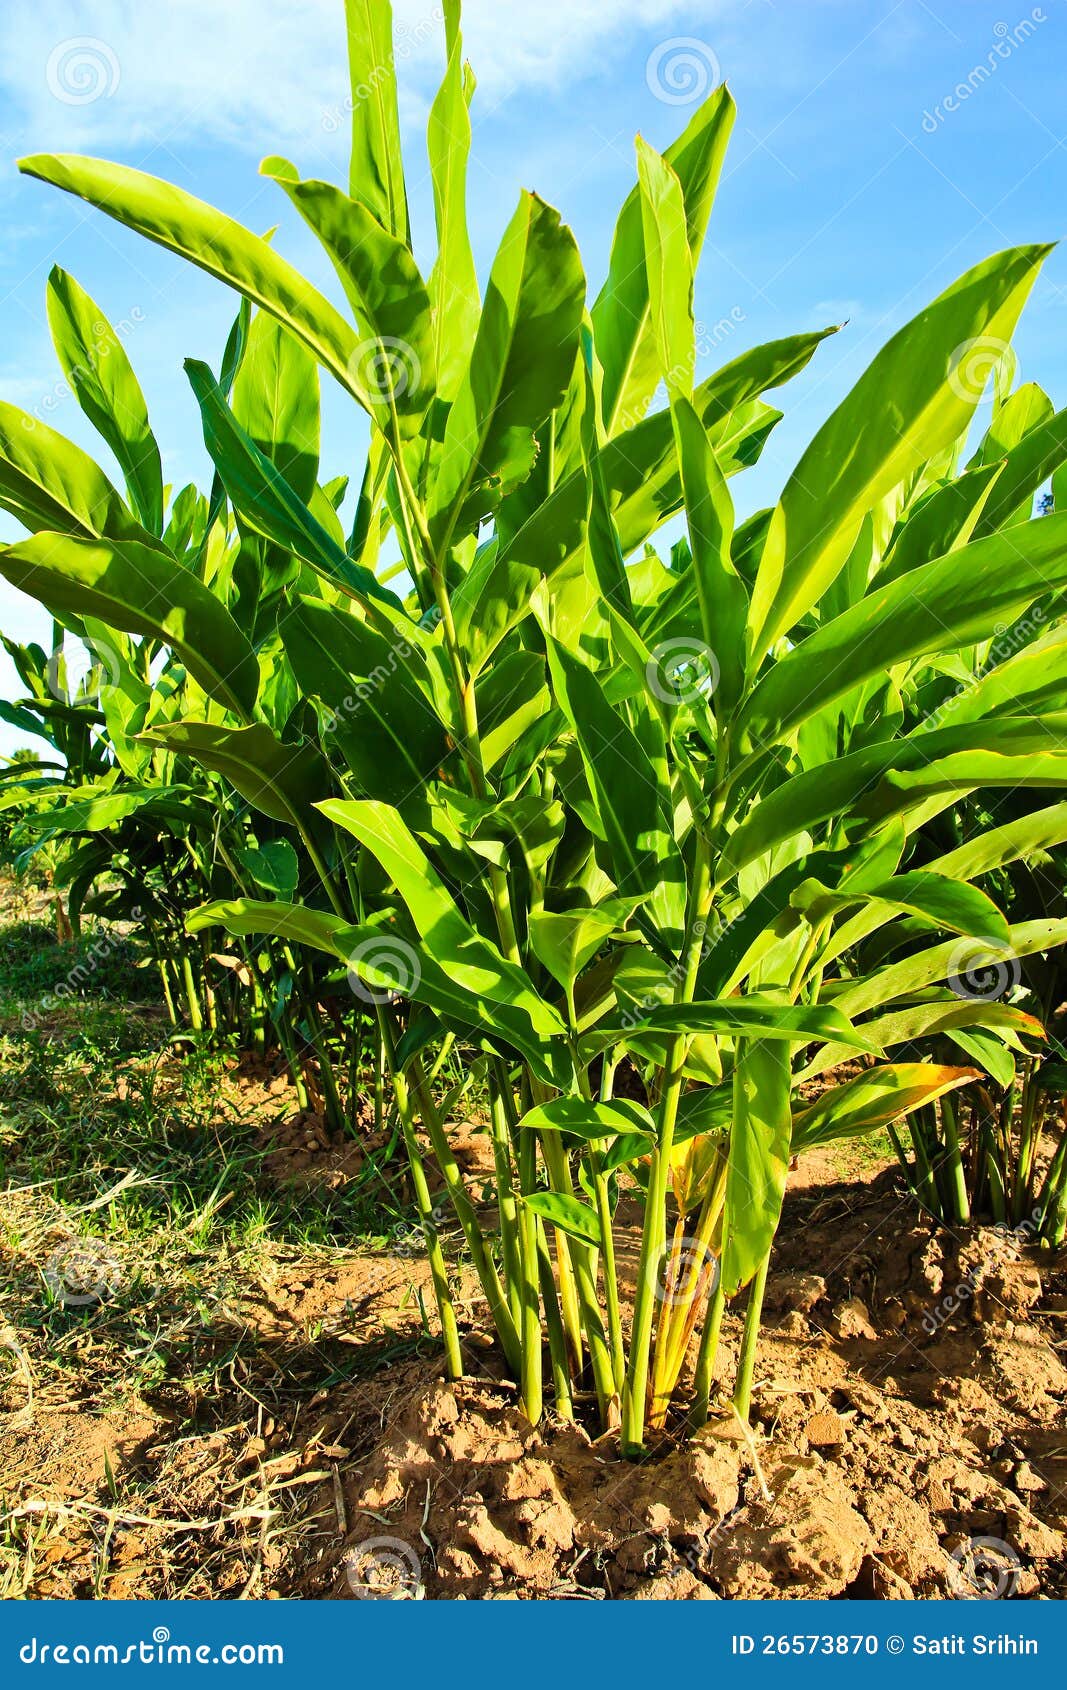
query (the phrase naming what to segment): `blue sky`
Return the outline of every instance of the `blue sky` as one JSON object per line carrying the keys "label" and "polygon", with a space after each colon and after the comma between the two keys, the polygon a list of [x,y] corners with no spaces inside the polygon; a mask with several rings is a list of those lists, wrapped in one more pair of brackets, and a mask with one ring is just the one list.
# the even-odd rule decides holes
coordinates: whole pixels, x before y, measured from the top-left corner
{"label": "blue sky", "polygon": [[[477,73],[470,222],[483,273],[522,186],[538,189],[576,230],[593,292],[604,275],[615,212],[634,180],[633,133],[664,147],[686,122],[700,93],[725,76],[738,103],[738,121],[697,285],[697,317],[705,326],[700,376],[762,340],[847,319],[806,373],[776,397],[787,413],[758,467],[733,486],[742,510],[772,501],[807,440],[891,333],[972,262],[1011,243],[1059,238],[1067,204],[1064,92],[1067,12],[1062,0],[1027,7],[1014,0],[710,0],[682,5],[665,0],[468,0],[464,43]],[[16,176],[13,159],[30,150],[73,150],[113,157],[171,179],[261,231],[278,224],[278,245],[326,291],[337,294],[324,260],[275,187],[256,175],[263,154],[283,152],[306,174],[345,178],[345,84],[342,0],[170,0],[164,14],[129,0],[6,0],[0,24],[0,393],[109,460],[71,397],[63,395],[44,317],[44,285],[53,262],[72,272],[122,331],[148,400],[168,479],[177,486],[207,474],[195,407],[180,368],[187,354],[217,363],[235,301],[222,286],[56,191]],[[398,64],[417,252],[427,268],[432,255],[432,220],[423,138],[428,105],[440,74],[443,30],[434,0],[397,0]],[[1050,256],[1016,337],[1021,373],[1067,404],[1067,247]],[[324,472],[359,474],[364,433],[350,400],[325,392]],[[47,622],[29,601],[0,583],[0,626],[17,638],[47,638]],[[0,696],[18,687],[4,661]],[[0,752],[17,742],[0,726]],[[0,514],[0,538],[18,530]]]}

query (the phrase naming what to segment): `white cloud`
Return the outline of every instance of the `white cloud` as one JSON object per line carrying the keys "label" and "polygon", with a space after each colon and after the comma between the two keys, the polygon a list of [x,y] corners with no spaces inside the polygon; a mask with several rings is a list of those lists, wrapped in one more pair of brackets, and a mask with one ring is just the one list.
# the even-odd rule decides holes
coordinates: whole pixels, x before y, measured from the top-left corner
{"label": "white cloud", "polygon": [[[337,114],[343,115],[347,89],[342,0],[304,0],[297,5],[259,0],[173,0],[165,7],[136,6],[129,0],[61,0],[42,7],[38,0],[9,0],[0,17],[0,93],[7,111],[0,121],[9,154],[13,145],[123,150],[124,155],[194,140],[238,145],[252,151],[299,141],[338,155]],[[547,0],[535,5],[469,0],[464,13],[465,48],[478,76],[482,100],[490,106],[515,89],[560,89],[610,72],[635,39],[651,48],[685,24],[685,35],[707,35],[720,12],[735,9],[735,0],[706,0],[697,21],[682,0]],[[441,72],[444,33],[439,0],[396,0],[397,59],[409,117],[423,109]]]}

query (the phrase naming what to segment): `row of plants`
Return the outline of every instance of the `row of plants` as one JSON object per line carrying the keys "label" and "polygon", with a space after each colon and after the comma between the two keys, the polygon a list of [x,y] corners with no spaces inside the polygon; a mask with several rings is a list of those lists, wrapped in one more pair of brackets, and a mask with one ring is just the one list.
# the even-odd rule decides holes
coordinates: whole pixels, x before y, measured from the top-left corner
{"label": "row of plants", "polygon": [[[48,318],[69,384],[122,470],[122,489],[68,439],[11,406],[0,406],[0,502],[29,533],[0,552],[0,571],[97,657],[77,690],[57,681],[56,654],[7,644],[28,692],[5,719],[49,742],[49,756],[10,771],[17,842],[55,850],[71,910],[139,920],[153,945],[175,1015],[277,1039],[342,1121],[361,1072],[368,1021],[402,1131],[450,1375],[463,1372],[461,1334],[431,1188],[442,1182],[527,1416],[594,1411],[634,1457],[671,1421],[700,1426],[711,1412],[724,1307],[748,1295],[733,1405],[747,1416],[768,1264],[792,1156],[891,1124],[922,1201],[950,1221],[983,1201],[1001,1219],[1030,1204],[1036,1235],[1062,1242],[1067,1151],[1047,1158],[1034,1111],[1013,1141],[1015,1060],[1031,1064],[1055,995],[1027,989],[1067,937],[1067,917],[1030,906],[1036,875],[1060,886],[1067,777],[1067,507],[1032,517],[1033,499],[1067,461],[1067,420],[1036,386],[1008,381],[1010,337],[1049,248],[1015,247],[970,269],[891,339],[804,451],[775,506],[738,519],[731,485],[759,456],[781,413],[766,398],[806,367],[831,329],[799,332],[698,375],[692,289],[735,112],[726,87],[714,91],[663,155],[639,139],[636,180],[617,220],[607,279],[591,304],[576,240],[555,209],[524,191],[480,290],[465,213],[474,78],[463,57],[458,4],[444,4],[447,68],[427,126],[438,247],[427,276],[412,251],[387,3],[348,4],[353,154],[347,191],[270,157],[261,168],[322,244],[346,303],[340,310],[266,240],[180,189],[122,165],[40,154],[20,165],[209,273],[241,297],[221,363],[184,366],[214,472],[210,490],[166,488],[144,398],[121,342],[72,277],[52,272]],[[337,382],[366,419],[366,459],[352,478],[322,479],[319,372]],[[491,1208],[469,1186],[450,1143],[451,1120],[472,1082],[483,1088],[496,1177]],[[641,1205],[640,1255],[632,1297],[618,1271],[621,1192]],[[992,363],[998,370],[992,420],[975,453],[966,446]]]}

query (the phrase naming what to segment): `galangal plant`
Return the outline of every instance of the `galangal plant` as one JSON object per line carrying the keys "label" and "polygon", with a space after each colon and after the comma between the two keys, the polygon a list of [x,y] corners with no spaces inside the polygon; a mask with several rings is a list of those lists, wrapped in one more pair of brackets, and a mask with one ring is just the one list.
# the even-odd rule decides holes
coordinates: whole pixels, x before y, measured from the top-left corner
{"label": "galangal plant", "polygon": [[[0,554],[4,575],[59,609],[169,644],[196,678],[202,708],[145,736],[218,773],[266,813],[283,812],[301,857],[300,898],[214,900],[187,923],[322,951],[374,1004],[422,1217],[449,1373],[463,1370],[459,1326],[426,1171],[436,1161],[527,1415],[573,1414],[588,1397],[635,1457],[678,1405],[692,1425],[708,1418],[724,1304],[750,1288],[734,1403],[748,1414],[766,1270],[793,1153],[900,1118],[975,1078],[974,1066],[892,1058],[893,1052],[959,1027],[1013,1043],[1035,1025],[1017,1006],[963,1001],[950,987],[961,953],[1026,956],[1064,941],[1065,922],[1010,923],[977,882],[1067,823],[1029,817],[930,853],[929,825],[974,791],[1067,784],[1067,756],[1055,731],[1026,710],[1026,681],[976,689],[962,718],[914,717],[916,689],[1067,582],[1067,515],[1024,521],[1018,510],[1049,469],[1030,463],[978,533],[965,500],[941,496],[981,396],[974,349],[1006,348],[1047,248],[1012,249],[972,268],[893,338],[804,452],[774,509],[736,521],[729,480],[756,457],[777,415],[761,397],[806,365],[822,333],[762,345],[697,380],[692,283],[734,114],[726,88],[716,89],[663,157],[638,142],[638,180],[619,214],[607,280],[590,306],[576,243],[555,210],[524,192],[480,293],[464,211],[473,79],[463,63],[457,5],[446,4],[447,71],[428,123],[438,251],[428,278],[413,257],[386,4],[349,6],[354,139],[348,192],[273,158],[262,167],[325,247],[346,302],[340,311],[261,238],[181,190],[122,166],[44,155],[21,165],[219,277],[246,298],[295,411],[301,370],[321,365],[365,412],[371,434],[351,531],[343,535],[292,437],[265,436],[202,362],[186,366],[217,475],[201,550],[207,559],[236,522],[242,542],[228,572],[185,568],[144,522],[100,497],[55,521]],[[433,1078],[436,1055],[454,1037],[476,1056],[488,1089],[496,1205],[477,1203],[450,1145],[450,1098]],[[641,1203],[640,1257],[632,1293],[617,1262],[620,1190]],[[295,688],[289,713],[266,709],[263,688],[280,656]],[[243,569],[273,584],[268,615],[252,618],[237,584]],[[679,511],[686,533],[662,560],[651,539]],[[857,1054],[868,1064],[846,1079],[834,1071]]]}

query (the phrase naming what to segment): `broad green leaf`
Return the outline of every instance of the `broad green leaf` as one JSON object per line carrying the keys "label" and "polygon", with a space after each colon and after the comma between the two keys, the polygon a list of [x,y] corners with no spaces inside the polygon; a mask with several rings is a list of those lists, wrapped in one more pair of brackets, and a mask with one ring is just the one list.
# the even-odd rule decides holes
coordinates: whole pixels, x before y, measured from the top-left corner
{"label": "broad green leaf", "polygon": [[650,1141],[655,1138],[655,1122],[647,1109],[631,1100],[617,1099],[605,1102],[592,1102],[579,1097],[570,1096],[555,1098],[526,1112],[519,1124],[540,1131],[561,1131],[592,1140],[636,1133]]}
{"label": "broad green leaf", "polygon": [[469,492],[485,483],[502,493],[521,482],[533,466],[537,450],[536,433],[566,392],[578,351],[585,284],[575,241],[555,210],[525,191],[494,261],[469,367],[448,416],[441,463],[430,507],[431,532],[439,554],[446,552],[454,534],[469,525],[464,513]]}
{"label": "broad green leaf", "polygon": [[575,981],[582,970],[610,938],[621,930],[638,902],[637,898],[610,900],[595,908],[575,908],[556,913],[537,910],[531,912],[528,922],[530,946],[535,955],[566,993],[570,994]]}
{"label": "broad green leaf", "polygon": [[382,226],[403,242],[409,241],[409,221],[401,150],[391,0],[345,0],[352,128],[350,164],[350,194],[362,203]]}
{"label": "broad green leaf", "polygon": [[177,187],[126,166],[70,155],[41,154],[19,160],[19,170],[80,197],[130,228],[196,264],[278,317],[354,397],[371,409],[352,372],[360,338],[332,304],[266,242],[229,217]]}
{"label": "broad green leaf", "polygon": [[0,504],[32,532],[44,529],[86,538],[140,539],[149,544],[151,538],[131,514],[108,479],[87,454],[38,419],[0,401]]}
{"label": "broad green leaf", "polygon": [[296,851],[286,839],[264,841],[260,846],[245,845],[237,853],[237,857],[256,885],[280,897],[290,897],[297,891],[300,875],[300,866]]}
{"label": "broad green leaf", "polygon": [[438,251],[430,281],[438,394],[449,404],[454,398],[469,361],[479,318],[480,294],[467,223],[466,196],[467,172],[471,143],[471,125],[465,89],[461,39],[457,30],[450,45],[445,77],[429,113],[427,143],[433,189]]}
{"label": "broad green leaf", "polygon": [[586,1244],[599,1248],[602,1242],[599,1220],[595,1210],[588,1204],[571,1195],[547,1191],[541,1191],[520,1198],[523,1205],[563,1232]]}
{"label": "broad green leaf", "polygon": [[996,255],[968,271],[891,339],[806,450],[787,484],[772,521],[753,596],[752,658],[755,663],[816,604],[845,562],[865,513],[883,496],[964,432],[983,393],[990,347],[1004,351],[1049,246],[1029,246]]}
{"label": "broad green leaf", "polygon": [[791,1149],[795,1153],[874,1131],[947,1093],[982,1077],[976,1069],[922,1063],[879,1066],[827,1090],[816,1102],[793,1116]]}
{"label": "broad green leaf", "polygon": [[238,424],[208,366],[192,359],[184,365],[201,411],[205,443],[234,507],[257,532],[298,556],[333,581],[366,598],[384,598],[396,602],[369,571],[350,561],[339,543],[303,503],[272,462]]}
{"label": "broad green leaf", "polygon": [[325,181],[300,181],[292,165],[272,157],[260,169],[282,188],[323,245],[335,269],[357,320],[362,335],[349,369],[382,432],[410,435],[416,432],[433,390],[435,372],[429,298],[406,241],[387,232],[365,206]]}
{"label": "broad green leaf", "polygon": [[184,721],[150,729],[144,739],[185,755],[228,780],[241,796],[258,810],[276,820],[306,831],[311,807],[329,793],[332,783],[328,765],[312,744],[286,744],[264,722],[236,728]]}
{"label": "broad green leaf", "polygon": [[342,960],[349,954],[360,930],[329,913],[282,901],[274,902],[243,898],[210,902],[192,911],[186,919],[186,929],[194,934],[219,925],[237,936],[261,936],[281,939],[293,944],[310,947]]}
{"label": "broad green leaf", "polygon": [[856,1049],[874,1049],[864,1031],[854,1027],[836,1007],[825,1005],[795,1005],[756,995],[718,1000],[655,1005],[632,1022],[632,1034],[655,1033],[715,1033],[765,1039],[772,1042],[800,1042],[833,1038]]}
{"label": "broad green leaf", "polygon": [[450,1012],[476,1025],[490,1019],[502,1039],[516,1045],[540,1076],[554,1085],[563,1071],[563,1051],[555,1042],[566,1026],[554,1008],[539,997],[522,968],[504,958],[496,945],[475,930],[462,914],[409,829],[395,810],[376,801],[331,801],[319,806],[327,818],[354,836],[376,858],[397,889],[423,942],[426,953],[454,986],[455,1003]]}
{"label": "broad green leaf", "polygon": [[149,421],[145,400],[121,340],[101,310],[72,277],[57,266],[50,273],[46,297],[49,324],[59,360],[82,409],[113,452],[123,472],[132,504],[143,527],[155,536],[161,534],[163,525],[163,487],[160,454]]}
{"label": "broad green leaf", "polygon": [[772,1244],[779,1221],[788,1170],[791,1134],[789,1049],[786,1044],[761,1038],[740,1043],[734,1073],[734,1116],[730,1139],[725,1205],[725,1245],[722,1261],[722,1283],[726,1296],[732,1296],[756,1274]]}
{"label": "broad green leaf", "polygon": [[172,648],[208,695],[247,720],[251,716],[259,686],[259,667],[247,640],[220,600],[190,572],[161,550],[133,541],[77,539],[64,534],[44,533],[0,550],[0,575],[56,610],[79,616],[91,615],[126,632],[155,638]]}
{"label": "broad green leaf", "polygon": [[1067,942],[1067,920],[1043,918],[1012,925],[1008,946],[958,939],[949,940],[897,962],[851,986],[835,997],[835,1005],[851,1017],[953,977],[963,980],[973,977],[974,984],[967,994],[991,1003],[1005,995],[1022,975],[1016,964],[1025,957]]}
{"label": "broad green leaf", "polygon": [[688,243],[685,204],[679,179],[662,157],[639,136],[637,150],[645,267],[647,275],[647,306],[652,336],[669,399],[692,397],[695,372],[695,344],[693,320],[693,263]]}
{"label": "broad green leaf", "polygon": [[263,456],[270,460],[282,481],[306,507],[312,499],[317,482],[319,455],[319,382],[317,365],[305,347],[269,313],[258,312],[252,321],[244,353],[233,384],[232,409],[233,418]]}
{"label": "broad green leaf", "polygon": [[[646,233],[642,216],[640,183],[626,199],[615,227],[608,277],[592,311],[597,356],[603,371],[603,421],[609,437],[640,420],[663,374],[651,328],[646,253]],[[694,269],[700,254],[736,110],[726,86],[716,89],[698,110],[681,136],[668,148],[663,158],[679,184],[685,213],[684,233],[689,251],[686,268]]]}
{"label": "broad green leaf", "polygon": [[967,645],[986,638],[1044,593],[1067,583],[1067,515],[1051,517],[976,541],[867,594],[865,598],[806,639],[774,665],[756,687],[741,715],[741,726],[758,744],[780,739],[807,718],[866,679],[910,658]]}
{"label": "broad green leaf", "polygon": [[[993,1000],[965,1001],[951,994],[920,1002],[861,1023],[862,1031],[883,1051],[938,1035],[954,1037],[958,1029],[980,1027],[997,1030],[1003,1038],[1015,1042],[1020,1035],[1035,1038],[1044,1037],[1040,1021],[1013,1006]],[[800,1082],[809,1080],[851,1059],[852,1053],[845,1044],[831,1042],[818,1051],[797,1077]]]}

